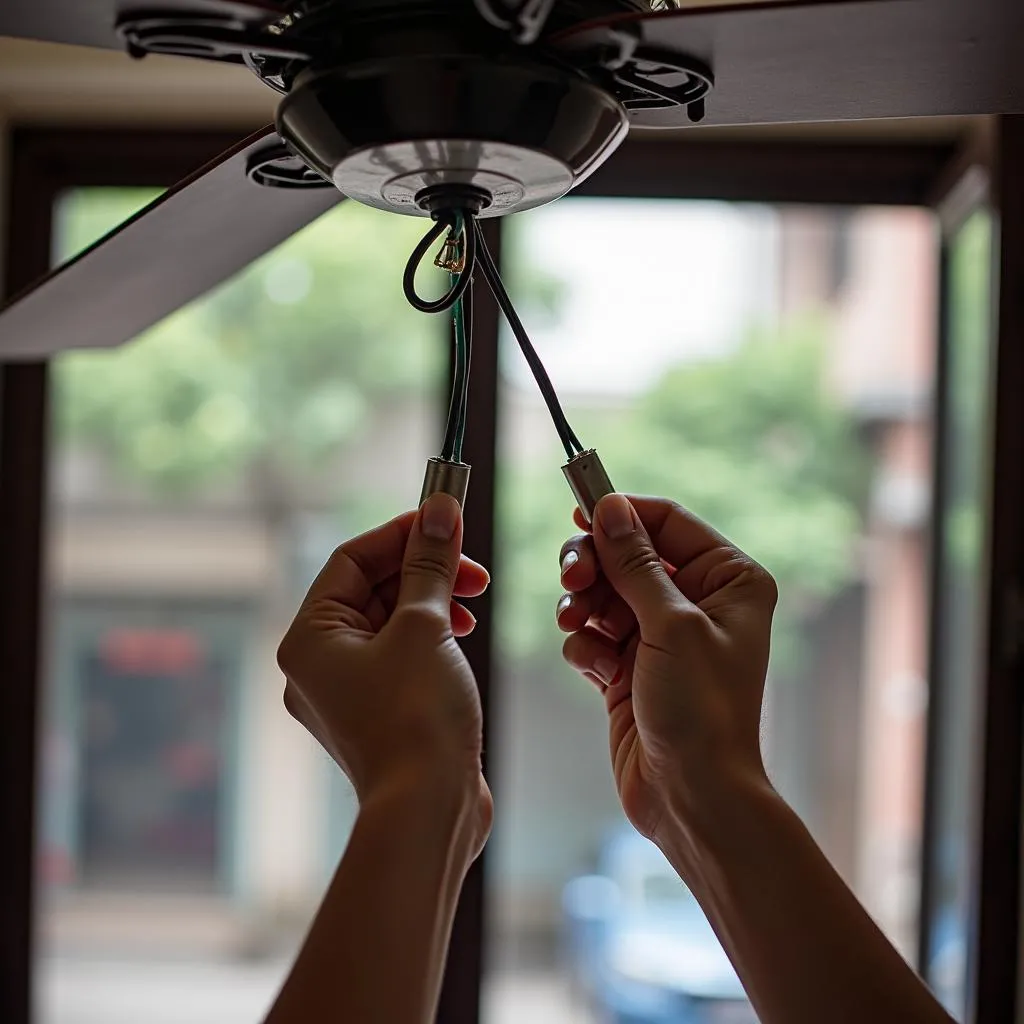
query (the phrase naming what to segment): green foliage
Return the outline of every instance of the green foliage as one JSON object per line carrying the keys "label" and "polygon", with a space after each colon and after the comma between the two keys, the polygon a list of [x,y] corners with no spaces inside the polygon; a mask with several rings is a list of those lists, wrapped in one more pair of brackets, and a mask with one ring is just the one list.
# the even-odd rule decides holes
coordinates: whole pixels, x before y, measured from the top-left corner
{"label": "green foliage", "polygon": [[58,259],[62,262],[78,254],[140,211],[160,195],[160,190],[143,188],[117,188],[103,187],[77,190],[62,195],[57,205],[56,215],[55,248]]}
{"label": "green foliage", "polygon": [[[797,647],[795,630],[810,606],[831,596],[849,579],[867,474],[867,458],[849,417],[824,388],[824,325],[808,323],[791,327],[778,336],[754,335],[727,357],[674,368],[631,409],[579,425],[584,439],[598,447],[616,486],[632,492],[671,496],[681,501],[766,565],[777,576],[784,596],[778,617],[777,664],[793,660]],[[499,619],[503,647],[512,657],[547,660],[557,654],[550,625],[558,594],[555,564],[560,545],[570,531],[571,499],[562,481],[548,468],[504,482],[508,503],[503,510],[504,577],[515,582],[503,589],[505,605]],[[550,467],[557,457],[554,450],[537,464]]]}
{"label": "green foliage", "polygon": [[[424,223],[345,204],[200,301],[173,316],[119,352],[74,354],[57,361],[57,418],[64,441],[98,450],[130,479],[181,496],[254,467],[286,467],[292,479],[348,446],[366,443],[367,412],[384,398],[399,399],[440,383],[446,364],[447,325],[411,310],[400,291],[404,261],[423,231]],[[783,592],[776,634],[777,666],[799,656],[798,627],[809,607],[835,593],[849,578],[867,471],[866,458],[851,421],[824,387],[824,324],[806,321],[775,334],[755,333],[727,357],[675,367],[629,408],[573,416],[584,439],[598,447],[617,487],[636,492],[670,495],[686,504],[774,571]],[[499,637],[507,656],[539,667],[557,659],[558,638],[553,624],[559,546],[573,530],[571,496],[556,469],[561,455],[553,438],[550,450],[536,453],[530,468],[501,466]],[[151,197],[136,190],[87,190],[69,197],[62,212],[60,246],[66,256],[87,245]],[[567,285],[520,255],[521,232],[511,231],[505,264],[516,269],[514,293],[529,321],[556,316]],[[372,495],[368,507],[345,506],[360,521],[378,514]],[[420,289],[445,288],[441,274]]]}
{"label": "green foliage", "polygon": [[976,575],[982,550],[986,467],[979,454],[988,448],[990,379],[992,370],[992,317],[991,313],[992,221],[989,213],[981,209],[960,228],[951,248],[949,283],[949,442],[947,458],[947,484],[946,542],[953,569],[968,579]]}
{"label": "green foliage", "polygon": [[[79,353],[61,358],[56,373],[58,422],[63,437],[101,450],[127,475],[164,490],[189,491],[216,477],[235,474],[261,459],[308,467],[361,436],[368,405],[382,395],[403,395],[439,383],[445,366],[446,331],[441,321],[425,317],[409,307],[400,289],[404,261],[425,228],[421,221],[390,216],[350,203],[336,209],[200,301],[174,315],[120,352]],[[72,252],[125,214],[140,199],[136,193],[77,193],[64,209],[64,252]],[[427,270],[420,288],[445,287],[441,273]]]}

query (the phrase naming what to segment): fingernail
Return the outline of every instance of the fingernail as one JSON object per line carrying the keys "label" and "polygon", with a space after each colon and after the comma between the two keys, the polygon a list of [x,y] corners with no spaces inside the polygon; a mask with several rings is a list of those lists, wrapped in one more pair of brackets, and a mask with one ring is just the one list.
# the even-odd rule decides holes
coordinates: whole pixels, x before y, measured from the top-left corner
{"label": "fingernail", "polygon": [[579,555],[577,551],[571,548],[564,556],[561,562],[561,573],[564,574],[574,565],[579,561]]}
{"label": "fingernail", "polygon": [[450,540],[454,534],[460,512],[459,504],[452,496],[439,492],[430,496],[422,505],[421,528],[423,535],[433,540],[444,541]]}
{"label": "fingernail", "polygon": [[562,614],[570,608],[573,602],[573,596],[570,594],[564,594],[558,601],[556,612],[556,618],[560,618]]}
{"label": "fingernail", "polygon": [[613,494],[602,498],[597,507],[597,516],[602,530],[608,538],[613,540],[622,539],[635,531],[632,507],[626,498],[619,494]]}
{"label": "fingernail", "polygon": [[605,657],[600,657],[595,660],[593,667],[594,673],[607,685],[611,685],[618,681],[619,671],[619,665],[617,661],[611,658]]}

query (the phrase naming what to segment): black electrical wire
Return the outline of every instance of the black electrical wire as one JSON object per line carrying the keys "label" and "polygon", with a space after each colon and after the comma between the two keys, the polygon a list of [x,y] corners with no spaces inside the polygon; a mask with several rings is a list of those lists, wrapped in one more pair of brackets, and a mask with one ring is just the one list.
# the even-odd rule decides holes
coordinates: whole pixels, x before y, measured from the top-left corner
{"label": "black electrical wire", "polygon": [[[454,211],[447,211],[438,215],[435,224],[415,248],[406,267],[403,279],[403,287],[406,298],[414,308],[425,313],[440,313],[452,308],[465,292],[470,282],[477,258],[477,238],[472,226],[472,219],[469,215]],[[427,253],[446,231],[454,234],[461,220],[463,226],[465,267],[457,276],[453,276],[453,284],[449,291],[437,300],[425,300],[416,291],[415,279],[417,271]]]}
{"label": "black electrical wire", "polygon": [[583,447],[568,422],[549,377],[518,316],[505,289],[478,222],[474,219],[471,224],[472,230],[466,234],[476,234],[478,264],[499,307],[506,318],[532,372],[569,460],[584,451]]}
{"label": "black electrical wire", "polygon": [[456,461],[461,462],[467,421],[468,406],[469,383],[472,366],[473,312],[473,291],[471,282],[462,299],[463,328],[465,373],[460,405],[460,410],[455,451]]}
{"label": "black electrical wire", "polygon": [[452,325],[454,356],[454,369],[452,389],[447,422],[441,452],[441,459],[450,462],[461,462],[462,448],[468,399],[469,358],[465,317],[465,297],[457,300],[453,306],[453,320]]}

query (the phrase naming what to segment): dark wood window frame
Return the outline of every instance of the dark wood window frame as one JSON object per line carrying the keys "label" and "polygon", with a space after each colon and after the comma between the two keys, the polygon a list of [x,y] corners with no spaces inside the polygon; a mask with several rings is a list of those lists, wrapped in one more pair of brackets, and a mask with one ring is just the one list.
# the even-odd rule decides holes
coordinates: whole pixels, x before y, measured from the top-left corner
{"label": "dark wood window frame", "polygon": [[[1024,178],[1024,118],[999,120],[995,197],[1002,213],[997,402],[994,451],[996,483],[991,512],[993,571],[981,789],[981,874],[976,888],[980,956],[975,973],[974,1020],[980,1024],[1007,1020],[1016,998],[1021,804],[1023,625],[1007,614],[1016,595],[1024,594],[1024,533],[1018,529],[1024,504],[1024,370],[1024,196],[1011,184]],[[41,669],[43,534],[47,453],[47,364],[0,364],[0,705],[0,830],[7,839],[0,847],[0,1018],[11,1024],[30,1024],[31,1005],[35,764]],[[955,146],[939,143],[741,142],[693,138],[632,142],[579,190],[589,196],[710,199],[838,205],[935,205],[959,158]],[[7,265],[2,294],[12,294],[49,269],[53,202],[66,189],[91,185],[166,186],[237,141],[237,135],[220,132],[26,128],[13,130],[10,148]],[[477,303],[474,375],[467,443],[474,470],[474,513],[467,524],[467,542],[478,557],[493,558],[499,315],[482,288]],[[486,860],[480,861],[468,879],[456,923],[439,1020],[459,1024],[477,1021],[483,965]],[[492,609],[482,602],[479,628],[468,645],[490,721]],[[500,227],[491,222],[492,243],[500,249]]]}

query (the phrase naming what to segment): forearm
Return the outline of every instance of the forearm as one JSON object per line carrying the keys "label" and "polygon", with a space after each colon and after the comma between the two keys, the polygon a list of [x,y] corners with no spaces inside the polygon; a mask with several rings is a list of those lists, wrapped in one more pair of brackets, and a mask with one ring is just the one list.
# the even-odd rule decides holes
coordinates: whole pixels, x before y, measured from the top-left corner
{"label": "forearm", "polygon": [[659,844],[700,901],[734,965],[763,1024],[818,1024],[825,1019],[837,1024],[949,1024],[949,1017],[860,906],[794,813],[764,780],[745,780],[722,789],[717,799],[703,801],[703,810],[694,810],[693,801],[659,834]]}
{"label": "forearm", "polygon": [[464,876],[475,853],[471,799],[444,787],[437,790],[400,786],[369,798],[361,808],[349,844],[295,964],[267,1020],[267,1024],[317,1024],[322,1021],[403,1022],[424,1024],[434,1019],[454,913]]}

